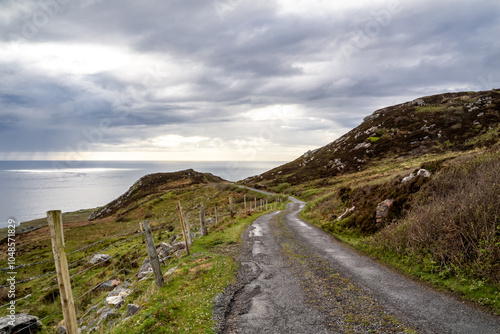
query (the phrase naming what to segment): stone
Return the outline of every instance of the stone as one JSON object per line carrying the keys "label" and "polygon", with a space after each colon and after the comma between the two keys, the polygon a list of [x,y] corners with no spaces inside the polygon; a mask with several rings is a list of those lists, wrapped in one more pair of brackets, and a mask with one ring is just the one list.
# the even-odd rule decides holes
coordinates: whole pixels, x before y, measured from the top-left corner
{"label": "stone", "polygon": [[336,219],[339,221],[341,221],[344,217],[346,215],[349,213],[353,212],[355,210],[355,206],[354,206],[350,208],[347,208],[345,212]]}
{"label": "stone", "polygon": [[371,114],[373,115],[366,116],[363,120],[363,122],[367,122],[372,121],[379,117],[381,115],[377,114]]}
{"label": "stone", "polygon": [[121,282],[118,280],[109,280],[101,283],[98,287],[99,290],[107,290],[109,291],[115,289]]}
{"label": "stone", "polygon": [[412,180],[416,177],[414,173],[412,173],[406,177],[403,178],[401,182],[404,183],[408,182]]}
{"label": "stone", "polygon": [[376,214],[376,220],[377,224],[382,224],[388,216],[389,213],[391,208],[392,208],[394,203],[394,199],[386,199],[377,205]]}
{"label": "stone", "polygon": [[124,302],[124,298],[122,296],[118,295],[118,296],[107,297],[106,299],[106,303],[111,306],[112,306],[116,309],[121,307],[121,304],[122,306]]}
{"label": "stone", "polygon": [[[108,297],[121,296],[124,298],[128,297],[132,292],[133,291],[125,287],[125,284],[123,285],[117,286],[115,289],[108,293]],[[129,285],[127,284],[126,284],[127,287]]]}
{"label": "stone", "polygon": [[34,333],[38,331],[42,328],[42,324],[38,317],[24,313],[8,316],[0,318],[0,334],[12,334],[14,333],[19,334],[25,334]]}
{"label": "stone", "polygon": [[183,240],[182,242],[178,242],[172,245],[172,252],[177,252],[177,251],[185,249],[185,243]]}
{"label": "stone", "polygon": [[417,177],[421,176],[427,178],[431,177],[432,173],[425,169],[420,169],[417,173]]}
{"label": "stone", "polygon": [[104,321],[105,321],[109,320],[113,318],[117,318],[121,316],[121,314],[114,311],[116,310],[108,308],[107,308],[100,314],[98,325]]}
{"label": "stone", "polygon": [[163,262],[169,258],[169,257],[173,252],[173,247],[169,244],[161,242],[156,248],[159,260],[159,261]]}
{"label": "stone", "polygon": [[174,267],[168,270],[164,275],[164,277],[166,277],[172,274],[176,271],[178,267],[176,267],[178,266]]}
{"label": "stone", "polygon": [[92,265],[100,264],[104,264],[110,261],[112,258],[110,255],[106,254],[95,254],[87,263],[87,264]]}
{"label": "stone", "polygon": [[143,264],[139,270],[138,279],[141,279],[147,276],[148,274],[153,273],[153,269],[150,263],[149,258],[145,258]]}
{"label": "stone", "polygon": [[62,325],[60,327],[59,325],[58,334],[66,334],[67,332],[66,327]]}
{"label": "stone", "polygon": [[128,304],[127,307],[127,311],[126,315],[127,317],[135,315],[139,311],[140,307],[134,304]]}

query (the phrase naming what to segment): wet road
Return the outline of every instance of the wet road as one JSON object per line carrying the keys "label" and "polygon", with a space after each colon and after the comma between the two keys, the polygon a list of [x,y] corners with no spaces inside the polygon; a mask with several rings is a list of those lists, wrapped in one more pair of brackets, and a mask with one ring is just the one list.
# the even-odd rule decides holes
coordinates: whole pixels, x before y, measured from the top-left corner
{"label": "wet road", "polygon": [[500,334],[500,319],[472,308],[445,295],[433,291],[390,270],[346,247],[325,232],[299,219],[298,214],[304,206],[303,202],[294,199],[283,213],[276,212],[259,217],[245,233],[238,286],[228,298],[225,312],[226,316],[220,333],[391,333],[415,331],[419,333],[469,333]]}

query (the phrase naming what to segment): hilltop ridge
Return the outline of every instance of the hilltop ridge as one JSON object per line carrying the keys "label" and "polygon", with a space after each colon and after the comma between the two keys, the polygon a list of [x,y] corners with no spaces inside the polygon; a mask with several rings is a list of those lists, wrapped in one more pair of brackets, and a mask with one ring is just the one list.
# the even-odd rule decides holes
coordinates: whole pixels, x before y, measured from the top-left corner
{"label": "hilltop ridge", "polygon": [[500,131],[500,89],[490,91],[447,93],[423,97],[407,102],[380,109],[365,118],[361,124],[336,140],[318,149],[307,152],[293,161],[256,176],[240,181],[245,185],[261,188],[271,188],[283,183],[294,185],[317,179],[336,176],[363,170],[372,162],[390,157],[405,159],[429,153],[442,153],[448,151],[464,151],[479,147],[488,147],[497,143]]}
{"label": "hilltop ridge", "polygon": [[103,207],[93,212],[89,217],[90,221],[107,217],[116,213],[120,210],[125,210],[130,211],[140,206],[140,203],[156,193],[158,197],[166,191],[181,188],[185,188],[192,185],[198,184],[221,183],[228,182],[223,179],[210,173],[201,173],[191,169],[167,173],[157,173],[146,175],[142,177],[130,187],[128,191]]}

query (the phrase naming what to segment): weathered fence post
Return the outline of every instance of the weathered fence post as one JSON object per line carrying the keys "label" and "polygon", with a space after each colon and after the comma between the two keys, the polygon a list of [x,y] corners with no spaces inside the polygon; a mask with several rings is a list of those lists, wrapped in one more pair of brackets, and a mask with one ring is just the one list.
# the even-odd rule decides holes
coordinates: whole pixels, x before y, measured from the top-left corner
{"label": "weathered fence post", "polygon": [[184,216],[184,221],[186,232],[187,239],[190,246],[192,245],[192,238],[190,230],[189,220],[188,216],[188,212],[186,212]]}
{"label": "weathered fence post", "polygon": [[215,226],[218,226],[218,209],[216,205],[215,208]]}
{"label": "weathered fence post", "polygon": [[207,234],[207,232],[205,220],[205,210],[204,205],[205,204],[201,203],[200,214],[200,222],[201,232],[201,236],[206,236]]}
{"label": "weathered fence post", "polygon": [[234,218],[233,203],[233,197],[231,197],[233,196],[229,197],[230,213],[230,217],[233,218]]}
{"label": "weathered fence post", "polygon": [[68,265],[65,250],[65,246],[63,230],[62,214],[60,210],[47,211],[47,219],[50,232],[55,265],[59,290],[66,330],[68,334],[78,334],[78,327],[73,297],[71,287],[71,283],[68,269]]}
{"label": "weathered fence post", "polygon": [[257,210],[257,201],[256,197],[254,197],[254,201],[255,203],[254,208],[256,212]]}
{"label": "weathered fence post", "polygon": [[144,232],[145,237],[145,241],[148,254],[151,266],[152,266],[154,275],[157,286],[160,287],[164,284],[163,275],[160,266],[157,253],[151,233],[149,223],[146,219],[146,221],[140,223],[141,228]]}
{"label": "weathered fence post", "polygon": [[177,206],[180,218],[181,226],[183,233],[185,243],[187,254],[188,255],[190,255],[189,246],[188,239],[187,241],[186,229],[184,220],[184,216],[182,212],[182,208],[180,202],[181,201],[177,201]]}
{"label": "weathered fence post", "polygon": [[246,194],[244,194],[244,205],[245,215],[248,213],[247,210],[246,198]]}
{"label": "weathered fence post", "polygon": [[267,212],[268,209],[268,200],[266,197],[265,204],[265,208]]}

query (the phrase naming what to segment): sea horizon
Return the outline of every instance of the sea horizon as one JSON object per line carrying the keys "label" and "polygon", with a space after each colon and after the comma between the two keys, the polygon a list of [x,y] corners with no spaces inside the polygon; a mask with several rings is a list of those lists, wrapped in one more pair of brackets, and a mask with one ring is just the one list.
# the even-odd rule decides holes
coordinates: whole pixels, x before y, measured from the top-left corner
{"label": "sea horizon", "polygon": [[43,160],[0,160],[0,213],[0,228],[6,227],[9,219],[15,220],[18,224],[35,219],[43,218],[48,210],[60,210],[64,212],[69,212],[100,207],[105,205],[124,193],[140,178],[149,174],[163,172],[172,172],[189,169],[205,173],[211,173],[231,182],[242,180],[250,176],[257,175],[285,163],[281,161],[126,161],[104,160],[96,161],[92,160],[78,161]]}

